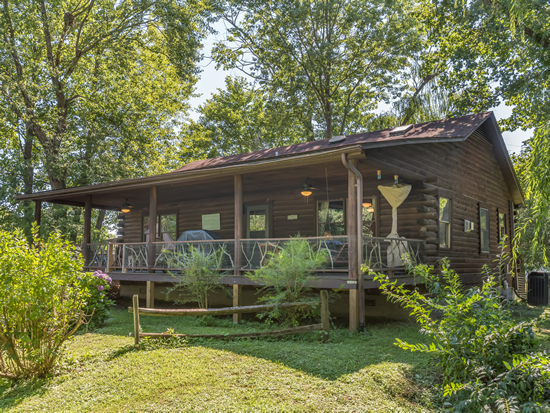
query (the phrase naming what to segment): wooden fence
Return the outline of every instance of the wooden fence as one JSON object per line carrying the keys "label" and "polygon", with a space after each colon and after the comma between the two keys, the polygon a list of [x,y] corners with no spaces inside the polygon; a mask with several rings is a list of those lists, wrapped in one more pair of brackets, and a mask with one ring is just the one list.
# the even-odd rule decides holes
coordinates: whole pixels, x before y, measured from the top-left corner
{"label": "wooden fence", "polygon": [[180,337],[225,339],[244,338],[252,338],[287,335],[319,330],[324,331],[324,343],[328,341],[330,329],[328,302],[328,292],[324,290],[320,292],[320,301],[312,303],[286,303],[278,305],[277,308],[281,309],[300,308],[310,308],[320,304],[321,306],[321,323],[278,330],[249,333],[225,334],[180,334],[158,333],[140,333],[140,315],[161,316],[195,316],[243,314],[248,313],[256,313],[273,310],[276,306],[272,305],[260,305],[237,307],[232,307],[213,309],[163,309],[139,308],[139,295],[133,295],[133,307],[129,307],[128,312],[133,313],[134,325],[134,331],[133,336],[135,341],[135,345],[138,345],[141,337]]}

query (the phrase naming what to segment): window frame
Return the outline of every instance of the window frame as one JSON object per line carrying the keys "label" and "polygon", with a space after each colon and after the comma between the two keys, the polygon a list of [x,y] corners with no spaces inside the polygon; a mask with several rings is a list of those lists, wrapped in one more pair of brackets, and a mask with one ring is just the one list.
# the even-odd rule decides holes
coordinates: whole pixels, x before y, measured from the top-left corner
{"label": "window frame", "polygon": [[[452,197],[448,196],[445,194],[440,194],[437,199],[438,201],[438,249],[449,250],[452,248],[452,231],[453,209],[453,201]],[[440,200],[442,198],[447,199],[449,204],[449,216],[448,221],[441,221]],[[446,224],[447,228],[447,241],[446,239],[448,245],[441,245],[441,223]]]}
{"label": "window frame", "polygon": [[[379,210],[380,212],[379,204],[379,200],[378,195],[371,195],[369,196],[364,196],[362,202],[363,203],[366,201],[370,201],[374,209],[373,214],[373,218],[371,222],[374,222],[375,227],[373,233],[372,237],[378,237],[379,231]],[[365,221],[362,217],[362,228],[364,225]],[[365,234],[361,235],[365,236]]]}
{"label": "window frame", "polygon": [[[499,243],[508,239],[507,217],[507,216],[506,212],[504,212],[499,208],[497,211],[497,219],[498,221],[497,232]],[[501,215],[502,217],[502,224],[504,225],[501,225]],[[502,228],[504,231],[504,233],[501,232]]]}
{"label": "window frame", "polygon": [[[160,233],[160,227],[161,219],[160,221],[161,216],[175,215],[176,219],[175,218],[176,224],[176,233],[174,241],[176,241],[180,233],[179,222],[179,210],[169,210],[165,211],[157,212],[155,230],[155,240],[152,242],[164,242],[161,240],[157,240],[160,234],[157,232],[157,228]],[[141,236],[142,242],[147,242],[146,237],[144,231],[145,223],[145,219],[150,217],[147,211],[142,212],[141,225]]]}
{"label": "window frame", "polygon": [[[329,206],[331,202],[338,202],[343,201],[343,218],[344,234],[340,235],[336,235],[332,234],[330,236],[348,236],[347,230],[348,232],[347,223],[347,198],[337,198],[328,200]],[[316,226],[315,233],[320,237],[325,235],[323,234],[319,234],[320,225],[319,214],[320,211],[319,208],[321,202],[327,202],[327,200],[317,200],[315,205],[316,209]]]}
{"label": "window frame", "polygon": [[[491,242],[490,239],[491,236],[490,231],[491,226],[490,225],[491,216],[490,211],[490,207],[479,203],[478,209],[479,221],[479,253],[486,255],[490,253]],[[487,228],[485,229],[482,228],[482,219],[481,221],[482,214],[482,210],[487,212],[487,220],[486,218]],[[487,248],[488,249],[484,250],[483,245],[483,231],[486,231],[488,235],[488,243]]]}

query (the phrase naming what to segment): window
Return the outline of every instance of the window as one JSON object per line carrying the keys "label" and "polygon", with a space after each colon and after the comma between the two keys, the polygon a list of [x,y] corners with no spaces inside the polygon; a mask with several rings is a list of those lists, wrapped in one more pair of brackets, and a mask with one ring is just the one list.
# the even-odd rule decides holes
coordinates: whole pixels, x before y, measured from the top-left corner
{"label": "window", "polygon": [[363,236],[371,237],[376,236],[376,197],[371,197],[369,198],[364,198],[362,206],[363,228]]}
{"label": "window", "polygon": [[484,208],[480,208],[480,253],[489,253],[490,248],[489,217],[489,210]]}
{"label": "window", "polygon": [[318,201],[318,236],[333,236],[346,235],[346,230],[345,211],[344,206],[345,204],[344,200],[338,200],[334,201]]}
{"label": "window", "polygon": [[451,248],[451,199],[443,197],[439,197],[439,247],[444,248]]}
{"label": "window", "polygon": [[498,233],[500,242],[504,241],[506,237],[506,214],[503,213],[499,213],[499,220],[498,218],[499,226]]}
{"label": "window", "polygon": [[[162,241],[166,242],[170,241],[174,241],[178,238],[177,229],[177,214],[173,213],[174,214],[161,214],[157,215],[156,234],[155,241]],[[149,216],[147,215],[143,217],[143,238],[145,242],[149,242]],[[160,225],[160,234],[159,231],[159,223]]]}

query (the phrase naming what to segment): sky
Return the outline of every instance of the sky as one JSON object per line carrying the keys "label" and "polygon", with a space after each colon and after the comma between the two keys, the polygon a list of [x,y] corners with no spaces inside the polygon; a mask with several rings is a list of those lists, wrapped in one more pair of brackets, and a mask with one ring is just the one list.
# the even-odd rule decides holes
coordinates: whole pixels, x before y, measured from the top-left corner
{"label": "sky", "polygon": [[[240,71],[234,70],[230,71],[216,70],[215,65],[209,58],[210,51],[212,46],[218,39],[221,40],[223,36],[224,30],[223,26],[218,23],[215,27],[219,34],[210,35],[206,40],[204,46],[204,53],[205,57],[201,63],[202,72],[200,79],[197,84],[195,93],[200,95],[190,100],[191,107],[195,109],[197,108],[220,89],[225,89],[225,76],[237,76],[242,75]],[[504,132],[503,137],[510,153],[520,153],[522,142],[532,136],[532,130],[524,131],[519,130],[512,132]],[[511,116],[512,108],[502,104],[498,107],[492,108],[498,121]],[[196,120],[199,116],[195,111],[190,117]]]}

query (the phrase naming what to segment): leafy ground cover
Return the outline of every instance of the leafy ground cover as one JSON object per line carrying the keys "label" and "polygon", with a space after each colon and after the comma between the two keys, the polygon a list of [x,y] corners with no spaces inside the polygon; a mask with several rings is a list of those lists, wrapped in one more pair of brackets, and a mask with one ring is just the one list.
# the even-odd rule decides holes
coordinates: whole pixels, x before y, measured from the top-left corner
{"label": "leafy ground cover", "polygon": [[[314,333],[293,337],[230,341],[192,340],[181,346],[147,345],[145,350],[134,351],[129,333],[132,329],[132,315],[118,308],[105,328],[76,336],[67,344],[69,352],[58,375],[50,379],[20,382],[11,388],[9,382],[0,382],[0,410],[8,412],[66,412],[70,411],[127,412],[214,411],[218,412],[275,411],[307,411],[416,412],[440,410],[435,388],[440,378],[429,355],[406,352],[393,345],[396,337],[413,342],[421,342],[424,338],[414,323],[392,323],[370,326],[367,334],[349,335],[344,328],[333,330],[329,344],[321,344],[321,336]],[[229,319],[148,317],[142,316],[141,321],[143,331],[162,332],[170,328],[182,333],[218,333],[222,330],[230,333],[256,331],[272,328],[262,323],[249,321],[236,326]],[[518,317],[530,316],[539,310],[522,310]],[[547,339],[544,346],[550,347]]]}

